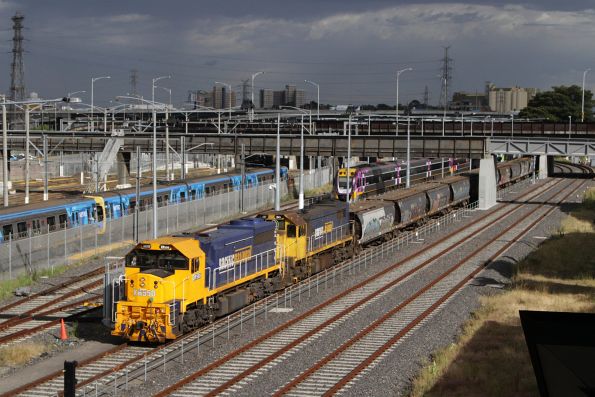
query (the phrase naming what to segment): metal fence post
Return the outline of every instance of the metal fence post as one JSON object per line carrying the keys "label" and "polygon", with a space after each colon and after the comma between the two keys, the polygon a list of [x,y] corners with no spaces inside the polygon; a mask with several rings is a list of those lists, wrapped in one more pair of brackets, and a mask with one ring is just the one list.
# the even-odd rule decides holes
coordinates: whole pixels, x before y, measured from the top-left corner
{"label": "metal fence post", "polygon": [[33,235],[32,230],[30,227],[28,230],[29,236],[28,241],[29,239],[29,251],[28,262],[30,269],[31,271],[32,269],[32,262],[31,258],[32,252],[32,237]]}
{"label": "metal fence post", "polygon": [[12,233],[10,233],[9,236],[9,275],[9,279],[12,279]]}
{"label": "metal fence post", "polygon": [[[47,238],[46,242],[47,248],[47,268],[51,267],[50,266],[50,226],[48,223],[47,228]],[[53,274],[53,265],[51,273]]]}

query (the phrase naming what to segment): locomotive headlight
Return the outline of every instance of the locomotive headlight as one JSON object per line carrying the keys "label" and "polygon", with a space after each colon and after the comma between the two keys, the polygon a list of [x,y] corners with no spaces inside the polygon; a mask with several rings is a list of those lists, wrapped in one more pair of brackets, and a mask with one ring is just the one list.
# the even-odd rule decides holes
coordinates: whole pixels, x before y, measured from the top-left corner
{"label": "locomotive headlight", "polygon": [[154,281],[154,289],[157,289],[158,285],[158,281]]}
{"label": "locomotive headlight", "polygon": [[134,284],[134,280],[130,280],[130,285],[133,286]]}
{"label": "locomotive headlight", "polygon": [[140,287],[143,288],[145,287],[145,284],[142,280],[140,283]]}

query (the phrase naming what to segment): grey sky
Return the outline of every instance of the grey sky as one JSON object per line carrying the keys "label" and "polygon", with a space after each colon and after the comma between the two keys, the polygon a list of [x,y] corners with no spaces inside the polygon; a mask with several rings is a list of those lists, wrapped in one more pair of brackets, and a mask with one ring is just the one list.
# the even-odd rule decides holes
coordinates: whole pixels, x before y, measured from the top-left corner
{"label": "grey sky", "polygon": [[[451,45],[454,90],[482,91],[486,79],[500,86],[517,85],[544,88],[559,84],[580,84],[583,69],[595,65],[595,9],[592,1],[532,1],[505,5],[495,1],[454,2],[330,0],[276,1],[149,1],[0,0],[0,50],[6,54],[0,64],[1,90],[7,91],[9,84],[12,15],[18,10],[25,14],[26,38],[25,72],[27,92],[35,91],[44,97],[56,97],[69,91],[90,90],[91,76],[111,75],[113,79],[96,83],[96,103],[102,103],[130,91],[129,72],[133,67],[139,70],[139,91],[146,96],[150,96],[150,79],[158,75],[172,74],[172,81],[162,81],[163,85],[173,89],[174,103],[185,101],[189,89],[209,89],[215,80],[237,85],[256,71],[264,70],[266,74],[257,78],[255,87],[279,89],[289,82],[307,89],[308,99],[315,99],[315,90],[302,82],[309,79],[320,83],[322,103],[395,103],[395,70],[412,66],[414,71],[400,76],[400,102],[421,98],[425,85],[430,89],[430,102],[435,103],[439,94],[442,46]],[[159,91],[160,100],[167,101],[166,92]]]}

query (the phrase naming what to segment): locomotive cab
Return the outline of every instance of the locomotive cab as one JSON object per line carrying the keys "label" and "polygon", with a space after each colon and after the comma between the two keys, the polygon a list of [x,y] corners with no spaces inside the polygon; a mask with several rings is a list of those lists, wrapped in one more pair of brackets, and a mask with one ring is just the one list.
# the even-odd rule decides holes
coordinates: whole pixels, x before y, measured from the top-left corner
{"label": "locomotive cab", "polygon": [[347,168],[342,168],[338,170],[337,177],[336,185],[337,197],[341,200],[345,200],[346,196],[351,196],[352,192],[353,180],[356,172],[356,168],[349,168],[349,178],[347,175]]}
{"label": "locomotive cab", "polygon": [[204,263],[204,253],[199,249],[197,240],[190,238],[172,237],[170,238],[143,242],[137,245],[125,258],[124,297],[117,303],[115,327],[112,334],[125,337],[130,340],[158,342],[163,342],[167,339],[173,339],[181,334],[179,323],[188,302],[195,302],[202,292],[204,297]]}

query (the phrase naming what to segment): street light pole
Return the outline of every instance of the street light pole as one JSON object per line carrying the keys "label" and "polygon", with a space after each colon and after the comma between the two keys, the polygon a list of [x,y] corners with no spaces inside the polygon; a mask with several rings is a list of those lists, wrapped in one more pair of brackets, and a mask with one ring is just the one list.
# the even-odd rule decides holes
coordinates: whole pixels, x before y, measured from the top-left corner
{"label": "street light pole", "polygon": [[7,132],[7,122],[6,111],[5,98],[2,107],[2,113],[3,143],[3,201],[4,207],[9,207],[8,184],[8,155]]}
{"label": "street light pole", "polygon": [[319,120],[320,112],[319,114],[320,108],[320,88],[319,84],[309,80],[303,80],[307,83],[314,85],[317,89],[317,120]]}
{"label": "street light pole", "polygon": [[30,111],[28,106],[25,106],[25,125],[26,131],[25,154],[25,204],[29,204],[29,181],[30,176],[29,153],[29,149],[30,117]]}
{"label": "street light pole", "polygon": [[404,68],[406,69],[399,70],[397,71],[396,80],[396,131],[398,135],[398,131],[399,125],[398,127],[399,117],[399,78],[402,73],[407,71],[411,71],[414,69],[412,68]]}
{"label": "street light pole", "polygon": [[251,123],[252,122],[254,118],[254,80],[257,76],[265,73],[264,71],[260,71],[253,74],[252,73],[251,80],[251,104],[250,115],[249,119]]}
{"label": "street light pole", "polygon": [[585,92],[585,86],[586,74],[592,69],[588,68],[583,72],[582,85],[582,96],[581,115],[581,122],[584,122],[584,114]]}
{"label": "street light pole", "polygon": [[277,125],[277,132],[276,155],[275,179],[276,184],[275,193],[275,211],[280,211],[281,207],[280,204],[280,189],[281,185],[280,176],[280,114],[278,114]]}
{"label": "street light pole", "polygon": [[171,76],[160,76],[152,79],[152,111],[153,133],[153,151],[152,155],[153,171],[152,181],[153,189],[153,239],[156,239],[158,236],[158,218],[157,187],[157,170],[156,165],[157,143],[157,137],[156,128],[157,118],[155,106],[155,83],[160,80],[167,78],[171,78]]}
{"label": "street light pole", "polygon": [[410,188],[410,118],[408,115],[407,120],[407,148],[406,159],[407,163],[406,178],[406,188]]}
{"label": "street light pole", "polygon": [[350,169],[351,146],[351,113],[348,120],[348,141],[347,150],[346,173],[346,182],[347,180],[346,189],[347,189],[346,200],[349,209],[349,204],[351,200],[351,192]]}
{"label": "street light pole", "polygon": [[97,81],[103,79],[109,79],[112,77],[110,76],[103,76],[99,77],[96,77],[91,79],[91,131],[94,131],[94,85],[95,81]]}
{"label": "street light pole", "polygon": [[304,117],[302,113],[301,117],[301,121],[300,144],[300,176],[299,185],[300,183],[299,190],[299,208],[300,210],[304,208],[304,185],[303,187],[304,179],[304,141],[303,137],[304,131]]}

